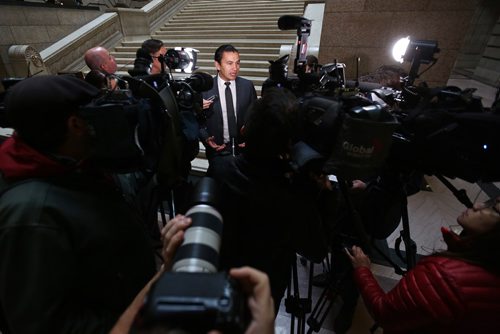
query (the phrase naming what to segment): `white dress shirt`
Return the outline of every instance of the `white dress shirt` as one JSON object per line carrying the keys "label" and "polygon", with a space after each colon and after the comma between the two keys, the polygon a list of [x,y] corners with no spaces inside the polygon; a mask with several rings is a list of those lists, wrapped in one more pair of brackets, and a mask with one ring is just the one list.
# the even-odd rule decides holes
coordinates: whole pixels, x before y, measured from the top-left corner
{"label": "white dress shirt", "polygon": [[[223,126],[223,133],[224,143],[228,143],[230,140],[228,125],[227,114],[226,102],[225,93],[226,88],[225,81],[219,76],[217,80],[218,84],[219,97],[221,105],[222,112]],[[235,80],[231,80],[231,85],[229,86],[232,94],[235,113],[236,113],[235,118],[237,121],[236,102],[236,91]]]}

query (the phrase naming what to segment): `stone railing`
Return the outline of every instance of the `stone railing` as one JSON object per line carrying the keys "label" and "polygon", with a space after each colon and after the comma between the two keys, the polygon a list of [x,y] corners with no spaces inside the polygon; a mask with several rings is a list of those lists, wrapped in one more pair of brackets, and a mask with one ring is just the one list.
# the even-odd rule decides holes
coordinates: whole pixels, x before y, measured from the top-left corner
{"label": "stone railing", "polygon": [[[187,4],[189,0],[178,1],[174,0],[154,0],[139,9],[127,8],[113,8],[98,17],[40,52],[46,74],[54,74],[62,72],[80,71],[84,66],[83,55],[86,50],[94,46],[101,45],[110,49],[122,40],[145,40],[166,20]],[[16,53],[9,53],[9,57],[18,62],[20,58],[19,50],[35,49],[26,45],[14,45],[10,48]],[[28,61],[25,66],[16,66],[14,76],[27,76]]]}
{"label": "stone railing", "polygon": [[110,47],[119,42],[123,37],[120,27],[120,21],[117,13],[104,13],[99,17],[40,52],[41,57],[48,72],[54,74],[64,71],[80,70],[83,66],[83,54],[90,48],[99,45]]}

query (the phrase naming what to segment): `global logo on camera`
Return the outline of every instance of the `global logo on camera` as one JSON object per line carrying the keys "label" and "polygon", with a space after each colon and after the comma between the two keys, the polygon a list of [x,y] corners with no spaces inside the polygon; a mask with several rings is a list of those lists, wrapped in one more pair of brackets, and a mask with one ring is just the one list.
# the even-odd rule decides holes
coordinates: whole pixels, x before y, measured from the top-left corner
{"label": "global logo on camera", "polygon": [[359,158],[367,158],[371,157],[375,149],[373,145],[369,147],[366,147],[362,145],[356,145],[347,141],[343,141],[342,147],[346,155]]}

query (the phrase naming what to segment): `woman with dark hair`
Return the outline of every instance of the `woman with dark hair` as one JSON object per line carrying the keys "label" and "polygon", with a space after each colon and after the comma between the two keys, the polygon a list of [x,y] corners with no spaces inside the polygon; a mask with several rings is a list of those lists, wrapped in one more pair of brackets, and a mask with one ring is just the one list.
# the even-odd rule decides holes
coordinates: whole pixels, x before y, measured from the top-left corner
{"label": "woman with dark hair", "polygon": [[478,203],[465,211],[456,220],[464,231],[459,235],[446,228],[441,229],[448,249],[423,258],[402,279],[391,291],[385,293],[375,279],[370,269],[370,261],[360,248],[355,246],[346,252],[354,267],[354,277],[367,308],[386,333],[498,333],[500,329],[500,267],[500,196],[485,203]]}
{"label": "woman with dark hair", "polygon": [[150,74],[158,74],[163,72],[165,70],[162,68],[164,65],[163,61],[161,58],[165,55],[166,51],[166,47],[162,41],[157,39],[148,39],[143,42],[141,48],[147,51],[152,58],[151,69]]}
{"label": "woman with dark hair", "polygon": [[148,39],[143,42],[141,46],[136,52],[136,58],[134,62],[134,68],[128,71],[131,76],[143,76],[157,74],[164,72],[164,61],[162,58],[166,52],[166,48],[161,40],[153,39]]}
{"label": "woman with dark hair", "polygon": [[128,71],[130,75],[135,77],[138,76],[146,76],[152,74],[152,67],[153,59],[147,50],[141,47],[136,52],[136,57],[134,61],[134,67]]}

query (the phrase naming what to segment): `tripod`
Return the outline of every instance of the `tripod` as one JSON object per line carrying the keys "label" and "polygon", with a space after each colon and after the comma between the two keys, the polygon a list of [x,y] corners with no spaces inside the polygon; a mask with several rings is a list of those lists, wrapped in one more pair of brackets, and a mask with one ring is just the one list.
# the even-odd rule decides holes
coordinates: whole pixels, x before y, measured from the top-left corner
{"label": "tripod", "polygon": [[[406,270],[403,270],[375,245],[372,248],[380,253],[394,268],[396,273],[400,275],[404,275],[409,270],[413,268],[416,264],[417,259],[416,244],[410,237],[407,194],[407,189],[404,185],[406,180],[400,174],[399,180],[401,184],[401,191],[399,195],[402,199],[401,210],[401,216],[402,230],[395,246],[396,254],[406,263]],[[337,296],[340,295],[345,286],[345,281],[349,279],[350,273],[348,270],[334,279],[333,276],[327,287],[324,291],[314,308],[307,322],[310,327],[308,334],[313,331],[318,332],[330,309],[332,304]],[[464,189],[457,189],[446,179],[441,175],[435,175],[437,179],[447,187],[463,205],[469,208],[472,207],[472,203],[468,197]],[[359,224],[358,217],[350,202],[346,189],[345,184],[340,183],[342,193],[345,198],[354,223],[361,239],[367,243],[366,234],[363,230],[363,226]],[[405,247],[405,256],[403,256],[400,247],[402,242]],[[325,297],[330,291],[330,304],[327,304]],[[372,333],[379,327],[377,323],[370,329]]]}
{"label": "tripod", "polygon": [[[330,275],[330,279],[314,307],[310,316],[307,321],[309,328],[308,333],[318,332],[338,297],[344,295],[344,301],[352,310],[353,304],[353,300],[357,300],[358,296],[358,292],[351,281],[351,274],[352,268],[342,253],[343,247],[340,248],[333,245],[331,249],[339,249],[334,254],[333,261],[338,261],[343,265],[343,269],[336,275]],[[339,188],[346,205],[348,213],[351,219],[358,243],[366,250],[375,250],[389,263],[395,268],[396,273],[403,275],[405,271],[398,266],[389,256],[380,250],[366,232],[359,214],[352,202],[348,190],[349,181],[339,179]],[[406,248],[406,260],[407,270],[413,267],[416,262],[416,247],[414,242],[410,237],[408,216],[406,194],[404,187],[401,187],[402,205],[402,210],[403,230],[401,233],[401,239],[404,243]],[[348,319],[346,324],[344,324],[345,330],[350,326],[350,319]],[[378,326],[376,323],[372,328],[372,333]],[[353,315],[349,313],[349,318]]]}
{"label": "tripod", "polygon": [[285,302],[285,306],[286,312],[291,314],[290,333],[295,333],[295,325],[297,321],[297,333],[300,334],[305,333],[306,318],[306,314],[311,312],[312,298],[312,280],[314,269],[314,265],[312,261],[309,261],[309,273],[307,291],[307,297],[301,297],[298,283],[297,258],[295,254],[295,260],[292,265],[291,271],[292,271],[289,282]]}

